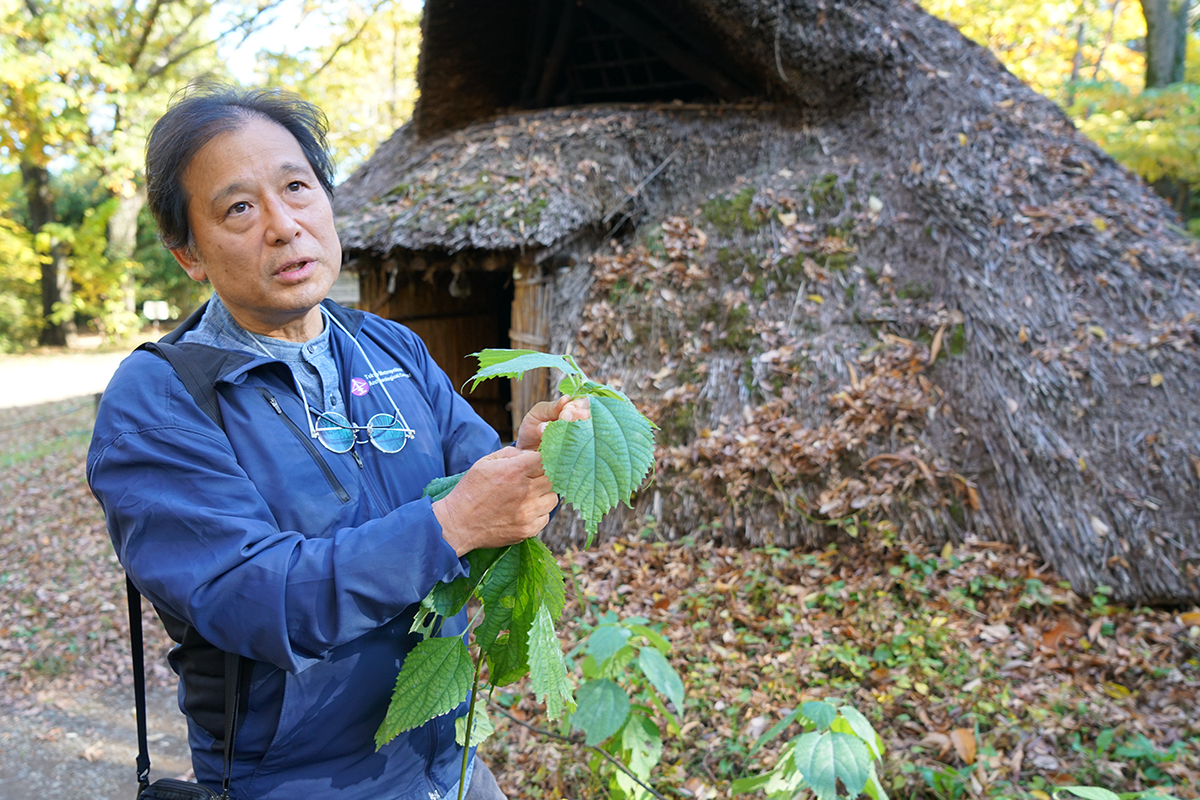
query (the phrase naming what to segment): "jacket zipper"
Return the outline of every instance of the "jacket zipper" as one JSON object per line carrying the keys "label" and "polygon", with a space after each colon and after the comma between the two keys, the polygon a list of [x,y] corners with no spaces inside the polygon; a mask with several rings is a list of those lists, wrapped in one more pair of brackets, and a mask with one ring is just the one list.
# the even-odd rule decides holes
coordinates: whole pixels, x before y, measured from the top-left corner
{"label": "jacket zipper", "polygon": [[309,436],[305,434],[293,420],[285,414],[271,393],[265,387],[257,387],[258,391],[282,419],[288,427],[307,449],[309,453],[325,476],[328,482],[342,503],[348,503],[352,498],[339,481],[331,468],[321,455]]}
{"label": "jacket zipper", "polygon": [[350,451],[350,452],[360,471],[360,480],[365,489],[367,494],[370,499],[376,506],[375,513],[382,514],[387,514],[387,507],[375,490],[365,471],[365,464],[355,448]]}

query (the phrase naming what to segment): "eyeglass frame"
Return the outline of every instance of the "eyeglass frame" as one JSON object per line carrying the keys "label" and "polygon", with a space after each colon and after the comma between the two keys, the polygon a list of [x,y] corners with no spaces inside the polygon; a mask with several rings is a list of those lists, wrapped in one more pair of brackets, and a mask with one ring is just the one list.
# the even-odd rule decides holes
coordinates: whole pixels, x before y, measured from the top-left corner
{"label": "eyeglass frame", "polygon": [[[366,431],[369,442],[383,453],[396,453],[401,451],[409,440],[416,438],[416,433],[409,425],[379,375],[370,358],[355,336],[348,331],[341,323],[322,306],[319,306],[322,315],[351,339],[371,370],[370,376],[374,378],[393,407],[394,413],[389,429],[398,422],[403,426],[398,429],[404,434],[400,447],[395,450],[387,450],[376,441],[370,429],[372,421],[381,416],[386,416],[386,412],[377,413],[370,418],[366,426],[356,425],[345,415],[338,412],[314,411],[308,401],[301,382],[297,380],[296,384],[305,412],[311,438],[315,439],[329,451],[339,454],[349,452],[358,444],[367,444],[358,439],[358,431]],[[335,427],[342,429],[350,429],[354,436],[345,450],[338,450],[327,441],[313,421],[314,412],[319,420],[334,414],[346,421],[344,426],[334,420]],[[255,338],[255,344],[269,357],[275,357]]]}

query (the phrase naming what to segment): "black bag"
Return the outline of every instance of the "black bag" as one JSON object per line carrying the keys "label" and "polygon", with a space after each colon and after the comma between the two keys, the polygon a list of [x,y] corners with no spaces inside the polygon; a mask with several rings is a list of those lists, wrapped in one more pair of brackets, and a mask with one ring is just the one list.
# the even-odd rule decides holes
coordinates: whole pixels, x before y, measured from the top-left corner
{"label": "black bag", "polygon": [[209,788],[199,784],[172,779],[160,779],[138,793],[137,800],[218,800],[229,795],[219,795]]}

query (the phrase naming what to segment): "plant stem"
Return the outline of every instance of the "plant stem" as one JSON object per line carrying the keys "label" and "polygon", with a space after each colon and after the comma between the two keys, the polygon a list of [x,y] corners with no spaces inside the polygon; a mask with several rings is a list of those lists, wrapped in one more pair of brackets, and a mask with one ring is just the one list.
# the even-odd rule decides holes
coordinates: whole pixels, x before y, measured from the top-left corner
{"label": "plant stem", "polygon": [[571,744],[582,745],[596,752],[605,758],[658,800],[669,800],[664,796],[644,782],[624,764],[606,751],[594,745],[589,745],[580,739],[555,733],[550,731],[538,728],[517,718],[498,705],[489,701],[489,708],[498,712],[510,720],[538,734],[556,739]]}
{"label": "plant stem", "polygon": [[464,741],[464,750],[460,775],[458,795],[458,800],[463,800],[466,787],[466,779],[469,760],[471,738],[478,691],[480,670],[484,655],[481,647],[475,665],[475,671],[471,691]]}

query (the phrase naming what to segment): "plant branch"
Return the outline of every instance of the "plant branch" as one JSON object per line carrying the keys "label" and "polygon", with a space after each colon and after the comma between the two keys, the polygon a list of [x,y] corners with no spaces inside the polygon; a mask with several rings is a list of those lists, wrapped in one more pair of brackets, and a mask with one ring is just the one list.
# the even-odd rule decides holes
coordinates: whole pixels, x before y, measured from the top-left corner
{"label": "plant branch", "polygon": [[463,800],[464,796],[467,771],[469,760],[471,737],[473,731],[474,713],[476,707],[479,684],[480,669],[485,655],[481,648],[475,663],[475,671],[471,691],[471,698],[468,711],[464,742],[464,748],[458,793],[458,800]]}
{"label": "plant branch", "polygon": [[505,717],[537,734],[559,740],[570,744],[581,745],[594,751],[605,758],[658,800],[668,800],[665,796],[661,794],[644,782],[623,763],[606,751],[594,745],[589,745],[579,737],[566,736],[536,727],[519,719],[494,702],[488,701],[489,708],[496,711]]}

